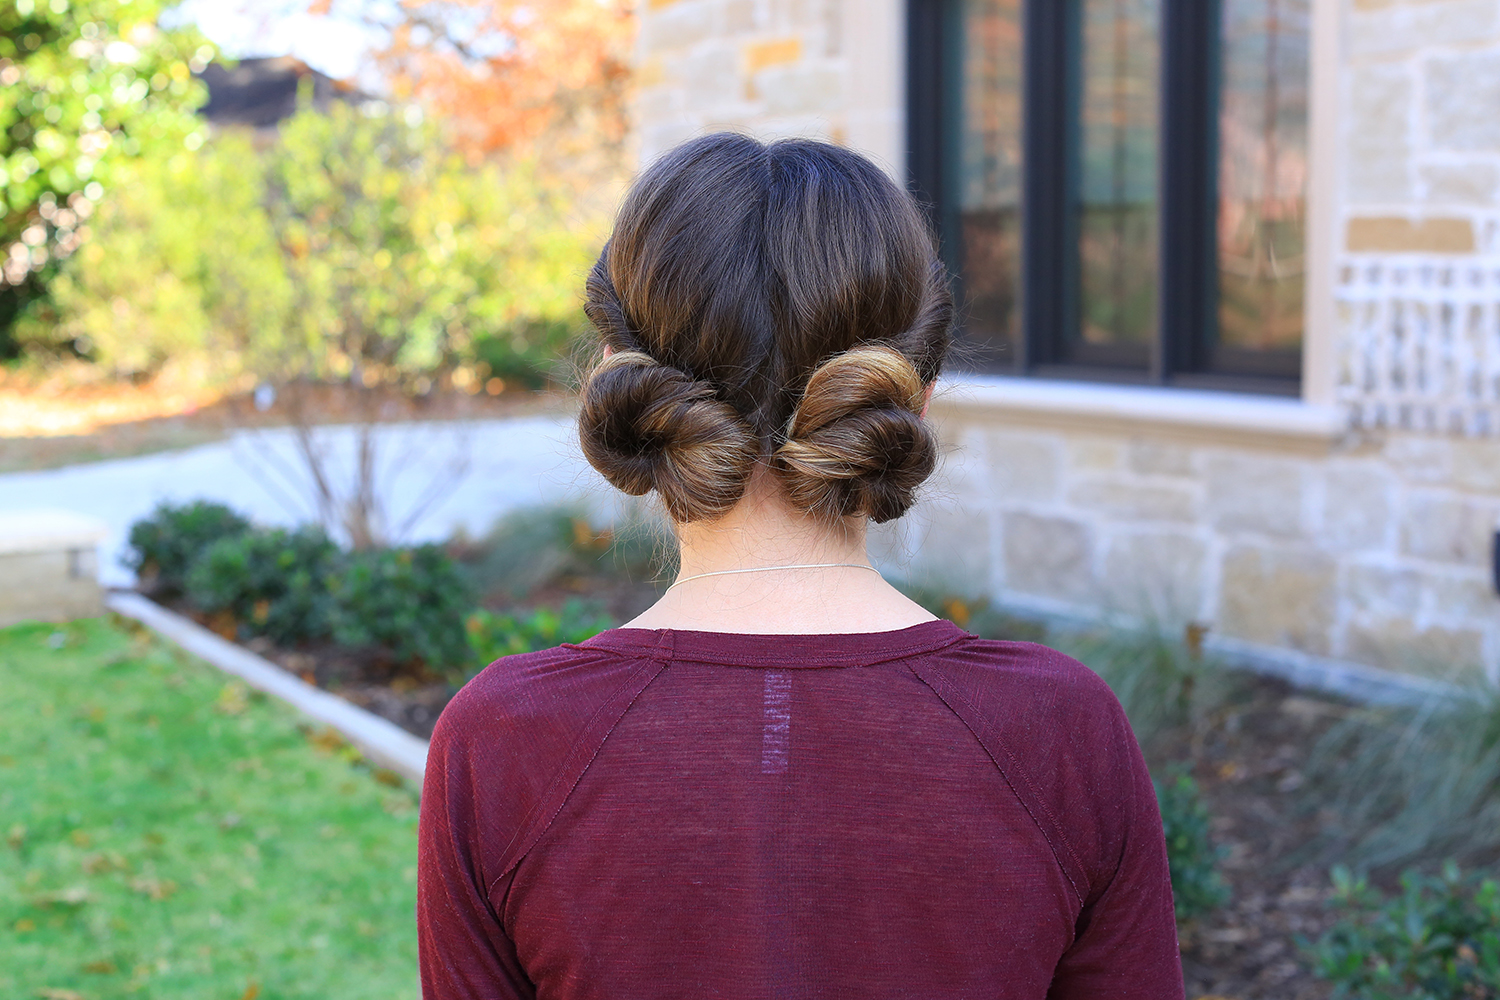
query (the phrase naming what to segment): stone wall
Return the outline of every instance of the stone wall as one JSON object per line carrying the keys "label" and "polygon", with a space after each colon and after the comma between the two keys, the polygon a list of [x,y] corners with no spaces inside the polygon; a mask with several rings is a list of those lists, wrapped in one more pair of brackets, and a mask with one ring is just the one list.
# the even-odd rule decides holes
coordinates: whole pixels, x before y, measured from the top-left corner
{"label": "stone wall", "polygon": [[746,129],[759,137],[814,136],[846,144],[871,154],[895,174],[903,165],[902,0],[646,0],[642,3],[634,116],[640,161],[645,163],[682,140],[713,129]]}
{"label": "stone wall", "polygon": [[1500,203],[1500,6],[1492,0],[1345,0],[1341,189],[1344,214],[1342,249],[1356,253],[1420,253],[1449,255],[1499,251],[1494,214]]}
{"label": "stone wall", "polygon": [[1069,420],[938,400],[933,406],[949,450],[933,494],[903,527],[885,533],[884,565],[896,572],[946,589],[992,596],[1011,608],[1089,618],[1118,613],[1176,629],[1189,622],[1207,624],[1213,635],[1272,651],[1283,650],[1442,679],[1485,677],[1500,682],[1500,601],[1491,582],[1492,544],[1500,519],[1500,457],[1495,443],[1397,432],[1311,436],[1221,432],[1175,425]]}

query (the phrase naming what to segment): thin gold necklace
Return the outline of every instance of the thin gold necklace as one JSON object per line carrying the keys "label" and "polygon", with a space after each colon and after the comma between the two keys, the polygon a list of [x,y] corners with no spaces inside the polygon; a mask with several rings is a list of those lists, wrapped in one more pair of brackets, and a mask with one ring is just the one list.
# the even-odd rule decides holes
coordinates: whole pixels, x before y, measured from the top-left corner
{"label": "thin gold necklace", "polygon": [[866,570],[880,574],[876,568],[867,564],[845,563],[826,563],[822,564],[802,564],[735,569],[707,572],[680,578],[668,587],[668,591],[682,583],[707,577],[785,570],[819,569],[828,568],[856,568]]}

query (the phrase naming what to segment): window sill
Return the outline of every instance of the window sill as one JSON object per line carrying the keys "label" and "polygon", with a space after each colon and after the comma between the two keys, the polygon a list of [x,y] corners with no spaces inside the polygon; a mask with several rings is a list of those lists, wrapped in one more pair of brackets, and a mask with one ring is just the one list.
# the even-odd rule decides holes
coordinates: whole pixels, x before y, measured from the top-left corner
{"label": "window sill", "polygon": [[1167,433],[1179,436],[1325,448],[1346,435],[1347,421],[1336,407],[1311,405],[1300,400],[1246,393],[993,376],[966,375],[943,379],[933,399],[933,414],[937,419],[986,417],[1015,425],[1120,432],[1129,431]]}

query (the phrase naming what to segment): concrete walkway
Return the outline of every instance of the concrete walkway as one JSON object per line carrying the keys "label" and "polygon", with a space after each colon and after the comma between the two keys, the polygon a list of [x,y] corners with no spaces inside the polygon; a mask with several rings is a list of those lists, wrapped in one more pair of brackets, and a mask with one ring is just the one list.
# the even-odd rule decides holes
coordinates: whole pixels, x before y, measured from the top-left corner
{"label": "concrete walkway", "polygon": [[[598,506],[608,495],[601,480],[582,459],[571,417],[540,416],[488,421],[394,424],[377,427],[374,440],[377,491],[397,542],[444,540],[460,529],[472,535],[482,534],[503,514],[523,506],[574,499]],[[226,441],[183,450],[40,471],[0,475],[0,519],[9,511],[44,507],[65,509],[101,519],[109,528],[99,552],[100,581],[108,586],[129,586],[134,575],[121,564],[130,525],[150,513],[158,502],[209,499],[229,505],[260,523],[289,526],[316,520],[315,492],[291,430],[239,431]],[[319,428],[315,439],[333,473],[330,479],[347,489],[354,463],[356,431],[348,427]],[[407,523],[429,493],[436,496],[419,516]]]}

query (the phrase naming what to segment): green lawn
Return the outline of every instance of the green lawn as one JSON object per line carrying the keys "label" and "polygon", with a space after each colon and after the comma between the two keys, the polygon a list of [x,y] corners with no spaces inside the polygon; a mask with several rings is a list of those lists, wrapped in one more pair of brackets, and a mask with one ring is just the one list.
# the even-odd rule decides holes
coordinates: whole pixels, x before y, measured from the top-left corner
{"label": "green lawn", "polygon": [[244,1000],[416,997],[415,922],[416,801],[414,792],[359,763],[355,754],[326,732],[309,730],[292,711],[126,624],[95,620],[63,626],[24,625],[0,631],[0,838],[0,997],[98,1000],[120,997]]}

